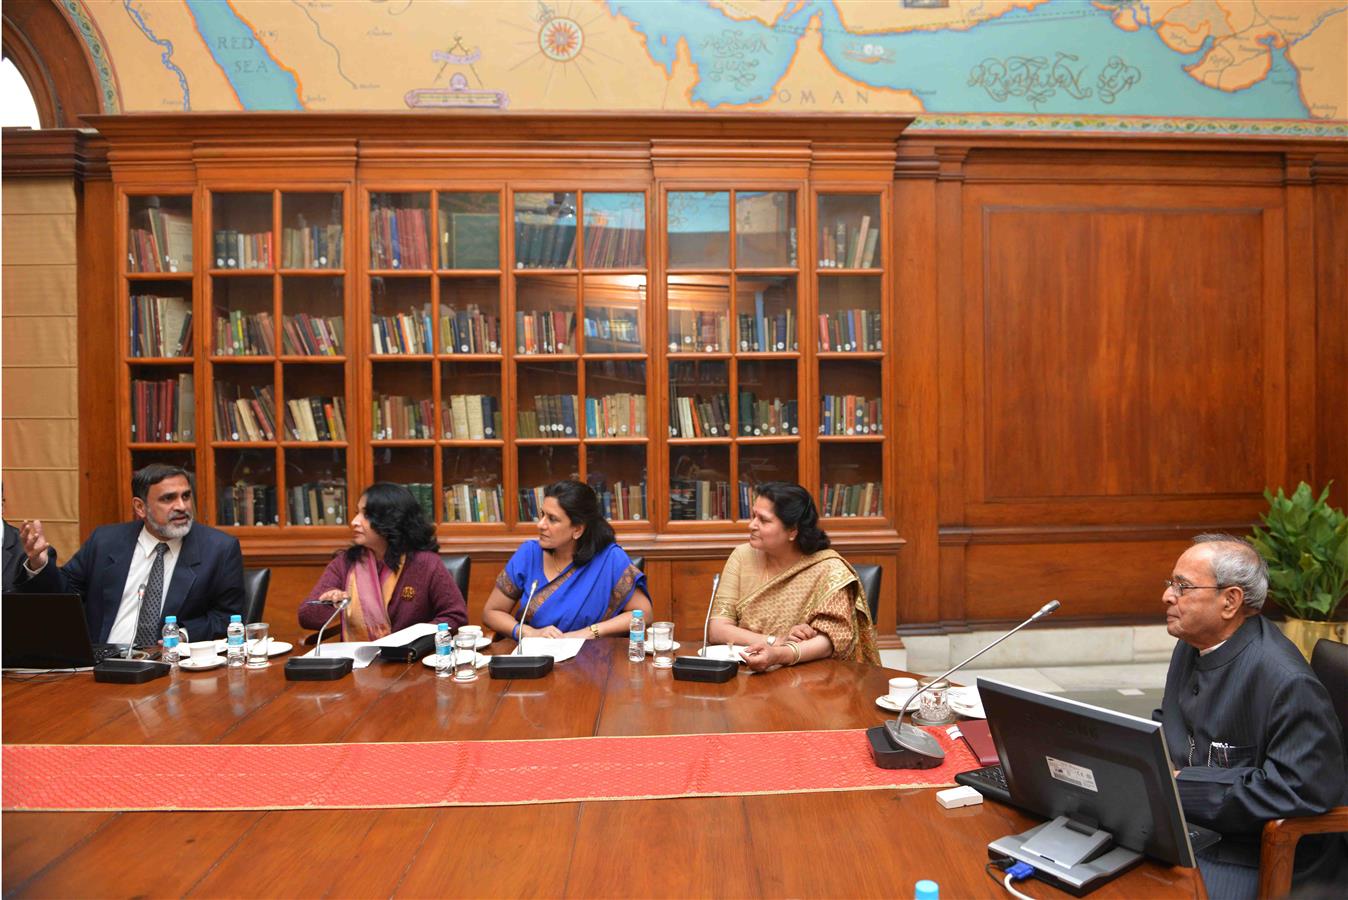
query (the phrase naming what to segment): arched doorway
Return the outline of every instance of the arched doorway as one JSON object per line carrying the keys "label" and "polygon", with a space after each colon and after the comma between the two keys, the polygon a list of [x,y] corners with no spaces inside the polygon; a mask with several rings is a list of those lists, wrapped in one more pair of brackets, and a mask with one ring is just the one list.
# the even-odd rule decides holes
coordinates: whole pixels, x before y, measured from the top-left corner
{"label": "arched doorway", "polygon": [[3,53],[5,58],[12,61],[29,87],[43,128],[80,127],[79,116],[106,111],[100,101],[100,89],[85,43],[54,0],[6,0],[0,17],[3,27]]}

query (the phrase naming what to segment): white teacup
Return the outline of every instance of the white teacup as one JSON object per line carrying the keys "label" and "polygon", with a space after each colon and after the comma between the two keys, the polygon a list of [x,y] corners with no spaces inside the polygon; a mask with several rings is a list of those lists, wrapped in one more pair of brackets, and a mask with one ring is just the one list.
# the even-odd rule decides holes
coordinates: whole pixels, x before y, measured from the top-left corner
{"label": "white teacup", "polygon": [[206,665],[218,657],[215,640],[210,640],[190,643],[188,649],[193,665]]}
{"label": "white teacup", "polygon": [[901,705],[906,702],[918,688],[917,680],[910,677],[896,677],[889,680],[889,688],[888,699],[896,705]]}
{"label": "white teacup", "polygon": [[474,635],[475,639],[480,639],[484,633],[481,625],[462,625],[457,632],[459,634],[470,634]]}

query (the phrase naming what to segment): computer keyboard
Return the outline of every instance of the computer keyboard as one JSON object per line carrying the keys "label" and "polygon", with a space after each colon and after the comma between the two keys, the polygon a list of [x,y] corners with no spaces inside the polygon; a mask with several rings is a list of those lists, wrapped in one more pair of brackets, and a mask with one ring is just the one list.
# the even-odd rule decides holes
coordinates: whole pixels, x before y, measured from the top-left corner
{"label": "computer keyboard", "polygon": [[993,765],[955,775],[955,781],[959,784],[972,787],[988,798],[1007,804],[1011,803],[1010,795],[1004,772],[1000,765]]}

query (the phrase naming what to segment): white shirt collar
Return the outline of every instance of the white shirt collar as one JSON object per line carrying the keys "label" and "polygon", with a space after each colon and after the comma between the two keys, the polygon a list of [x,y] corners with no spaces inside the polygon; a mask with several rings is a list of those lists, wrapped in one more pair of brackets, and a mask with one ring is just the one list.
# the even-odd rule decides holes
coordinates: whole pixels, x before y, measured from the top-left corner
{"label": "white shirt collar", "polygon": [[[143,525],[137,540],[138,548],[143,555],[150,556],[155,552],[155,548],[161,541],[149,532]],[[176,558],[181,549],[183,539],[182,537],[162,542],[167,544],[169,548],[168,553]]]}
{"label": "white shirt collar", "polygon": [[1199,656],[1205,656],[1215,651],[1225,644],[1227,641],[1222,641],[1217,644],[1205,649],[1199,651]]}

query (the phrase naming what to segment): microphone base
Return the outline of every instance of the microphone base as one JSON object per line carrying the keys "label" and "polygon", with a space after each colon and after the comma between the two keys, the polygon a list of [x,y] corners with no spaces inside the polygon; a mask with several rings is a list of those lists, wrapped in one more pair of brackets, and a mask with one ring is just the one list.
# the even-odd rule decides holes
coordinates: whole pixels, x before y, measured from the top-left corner
{"label": "microphone base", "polygon": [[95,681],[109,683],[136,684],[144,683],[168,675],[172,667],[168,663],[144,660],[109,658],[98,663],[93,669]]}
{"label": "microphone base", "polygon": [[674,680],[710,683],[723,683],[733,680],[738,673],[739,663],[734,660],[721,660],[690,656],[679,656],[674,660],[673,669]]}
{"label": "microphone base", "polygon": [[938,746],[935,755],[915,748],[898,745],[893,741],[884,725],[867,728],[867,737],[869,741],[873,760],[877,767],[884,769],[928,769],[940,766],[945,760],[945,753]]}
{"label": "microphone base", "polygon": [[534,656],[496,655],[491,657],[488,666],[491,679],[536,679],[544,677],[553,670],[554,660],[553,656]]}
{"label": "microphone base", "polygon": [[288,659],[284,668],[285,678],[289,681],[332,681],[339,680],[353,671],[353,660],[346,657],[305,657]]}

